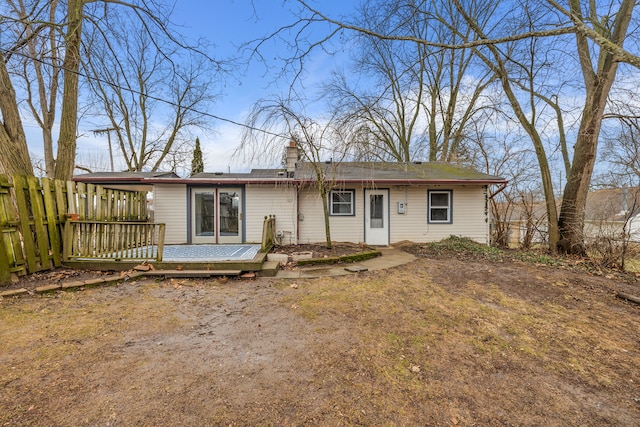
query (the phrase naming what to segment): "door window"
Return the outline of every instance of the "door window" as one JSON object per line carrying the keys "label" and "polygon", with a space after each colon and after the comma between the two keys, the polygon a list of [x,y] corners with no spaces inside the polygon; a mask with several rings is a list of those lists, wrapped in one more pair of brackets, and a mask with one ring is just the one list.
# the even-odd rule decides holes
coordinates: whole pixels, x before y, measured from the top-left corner
{"label": "door window", "polygon": [[195,236],[215,236],[215,192],[197,192],[195,195]]}
{"label": "door window", "polygon": [[240,196],[239,192],[233,191],[222,191],[219,193],[220,233],[221,236],[238,236],[239,232],[239,204]]}
{"label": "door window", "polygon": [[384,228],[383,210],[384,200],[384,196],[380,194],[374,194],[370,196],[370,211],[369,209],[370,216],[370,228]]}

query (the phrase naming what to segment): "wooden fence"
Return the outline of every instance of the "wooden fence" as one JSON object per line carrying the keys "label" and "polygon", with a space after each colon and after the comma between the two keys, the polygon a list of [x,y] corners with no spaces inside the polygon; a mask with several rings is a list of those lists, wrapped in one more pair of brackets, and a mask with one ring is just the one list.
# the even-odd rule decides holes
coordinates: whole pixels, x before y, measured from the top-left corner
{"label": "wooden fence", "polygon": [[53,180],[42,178],[15,176],[10,180],[6,175],[0,175],[0,283],[5,283],[11,280],[12,275],[23,275],[54,268],[60,266],[63,260],[63,225],[69,221],[122,222],[148,222],[147,197],[146,192],[141,192],[107,189],[97,185]]}

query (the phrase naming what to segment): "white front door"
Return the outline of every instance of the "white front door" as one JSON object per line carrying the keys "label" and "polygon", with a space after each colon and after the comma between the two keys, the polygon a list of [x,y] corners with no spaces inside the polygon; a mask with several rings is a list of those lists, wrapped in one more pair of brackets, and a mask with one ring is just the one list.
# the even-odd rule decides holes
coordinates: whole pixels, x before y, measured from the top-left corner
{"label": "white front door", "polygon": [[379,190],[365,190],[365,240],[367,244],[374,245],[385,246],[389,244],[389,192],[386,188]]}
{"label": "white front door", "polygon": [[191,241],[195,244],[242,243],[242,190],[237,188],[233,189],[226,188],[205,188],[199,189],[193,188],[191,202]]}

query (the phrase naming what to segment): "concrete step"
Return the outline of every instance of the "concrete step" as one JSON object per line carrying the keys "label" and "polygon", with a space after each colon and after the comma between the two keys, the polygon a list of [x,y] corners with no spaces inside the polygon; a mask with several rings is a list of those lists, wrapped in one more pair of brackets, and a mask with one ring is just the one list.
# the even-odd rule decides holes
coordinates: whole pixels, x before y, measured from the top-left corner
{"label": "concrete step", "polygon": [[264,262],[260,271],[258,272],[259,276],[264,277],[275,277],[277,273],[280,263],[281,262],[275,261],[267,261],[265,262]]}

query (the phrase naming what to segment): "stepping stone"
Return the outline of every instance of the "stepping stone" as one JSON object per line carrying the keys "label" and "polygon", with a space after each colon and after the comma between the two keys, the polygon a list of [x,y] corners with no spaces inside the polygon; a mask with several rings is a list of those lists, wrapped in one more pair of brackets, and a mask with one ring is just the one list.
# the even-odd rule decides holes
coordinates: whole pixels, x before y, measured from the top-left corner
{"label": "stepping stone", "polygon": [[345,267],[345,270],[351,272],[357,273],[358,272],[363,272],[368,271],[368,268],[361,266],[353,265],[355,266],[351,266]]}
{"label": "stepping stone", "polygon": [[48,285],[37,287],[35,290],[36,293],[44,293],[53,291],[58,290],[62,288],[61,285],[55,284],[51,285]]}
{"label": "stepping stone", "polygon": [[28,293],[28,289],[21,288],[19,289],[9,290],[1,292],[0,293],[0,297],[12,297],[22,295]]}

